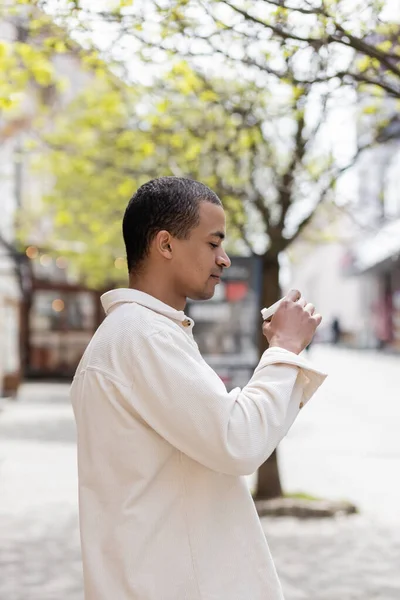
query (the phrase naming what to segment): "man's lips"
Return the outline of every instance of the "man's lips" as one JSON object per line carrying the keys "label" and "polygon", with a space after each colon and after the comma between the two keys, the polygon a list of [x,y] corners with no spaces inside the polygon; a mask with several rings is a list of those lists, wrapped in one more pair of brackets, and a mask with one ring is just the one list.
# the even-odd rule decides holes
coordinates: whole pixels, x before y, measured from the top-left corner
{"label": "man's lips", "polygon": [[211,277],[217,279],[219,281],[221,278],[221,274],[212,274]]}

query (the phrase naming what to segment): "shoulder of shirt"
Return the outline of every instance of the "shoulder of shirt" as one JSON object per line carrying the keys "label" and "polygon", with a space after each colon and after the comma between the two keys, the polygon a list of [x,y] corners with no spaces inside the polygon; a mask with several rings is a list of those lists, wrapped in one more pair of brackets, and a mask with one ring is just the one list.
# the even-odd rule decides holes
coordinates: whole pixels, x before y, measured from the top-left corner
{"label": "shoulder of shirt", "polygon": [[109,322],[110,326],[115,326],[115,321],[119,322],[119,326],[123,326],[123,331],[130,333],[135,333],[139,338],[144,339],[151,337],[168,333],[175,335],[187,337],[186,333],[182,330],[178,322],[145,306],[134,303],[127,303],[114,310],[105,320]]}

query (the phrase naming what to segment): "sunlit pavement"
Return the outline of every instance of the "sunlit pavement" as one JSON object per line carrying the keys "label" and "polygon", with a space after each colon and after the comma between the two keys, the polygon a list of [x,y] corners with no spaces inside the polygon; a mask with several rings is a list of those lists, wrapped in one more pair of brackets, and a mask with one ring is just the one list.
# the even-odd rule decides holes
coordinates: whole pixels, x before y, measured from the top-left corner
{"label": "sunlit pavement", "polygon": [[[363,353],[315,346],[311,350],[309,359],[329,372],[329,377],[319,392],[303,410],[278,451],[283,485],[286,491],[299,491],[320,497],[351,499],[361,510],[360,515],[327,520],[263,519],[263,524],[284,587],[286,600],[398,600],[400,596],[400,440],[400,399],[398,379],[400,357]],[[83,600],[78,527],[75,434],[72,412],[67,398],[68,386],[55,384],[29,384],[22,387],[19,402],[7,404],[0,416],[0,600]]]}
{"label": "sunlit pavement", "polygon": [[77,494],[75,432],[72,412],[67,398],[68,385],[30,384],[22,387],[19,401],[8,405],[0,415],[0,600],[82,600],[82,582],[77,514]]}
{"label": "sunlit pavement", "polygon": [[328,346],[316,346],[311,349],[309,359],[328,373],[328,378],[309,404],[305,406],[280,448],[280,462],[283,485],[287,491],[303,491],[315,496],[351,500],[365,513],[385,522],[400,524],[400,356],[386,355],[373,352],[362,353],[349,350],[335,350]]}

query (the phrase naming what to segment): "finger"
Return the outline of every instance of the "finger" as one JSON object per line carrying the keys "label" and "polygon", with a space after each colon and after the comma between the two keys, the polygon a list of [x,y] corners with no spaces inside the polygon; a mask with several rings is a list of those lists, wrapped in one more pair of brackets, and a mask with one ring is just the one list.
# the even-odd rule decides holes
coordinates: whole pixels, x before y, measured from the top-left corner
{"label": "finger", "polygon": [[315,313],[312,317],[312,318],[316,323],[317,328],[320,324],[322,320],[322,316],[318,313]]}
{"label": "finger", "polygon": [[297,302],[297,304],[303,308],[305,308],[307,304],[306,300],[302,298],[300,298]]}
{"label": "finger", "polygon": [[313,315],[315,311],[315,306],[313,304],[309,303],[305,305],[304,309],[311,315]]}
{"label": "finger", "polygon": [[301,298],[301,294],[298,290],[294,289],[291,289],[293,290],[290,290],[286,297],[289,300],[296,302]]}

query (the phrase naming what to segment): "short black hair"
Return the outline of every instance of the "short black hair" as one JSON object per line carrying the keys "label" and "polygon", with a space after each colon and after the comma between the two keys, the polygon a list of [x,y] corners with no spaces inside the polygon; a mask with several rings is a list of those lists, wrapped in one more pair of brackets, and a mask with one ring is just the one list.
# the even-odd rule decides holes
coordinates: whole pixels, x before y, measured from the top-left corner
{"label": "short black hair", "polygon": [[154,179],[141,186],[132,197],[129,202],[124,215],[122,229],[126,249],[128,268],[129,272],[137,270],[149,252],[151,242],[156,234],[162,230],[166,230],[173,236],[180,239],[188,239],[190,232],[200,223],[199,208],[200,202],[209,202],[222,206],[221,200],[212,190],[205,185],[192,179],[171,176]]}

